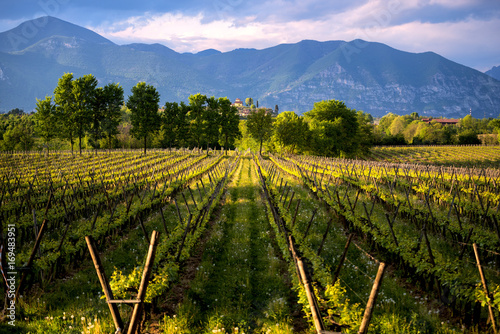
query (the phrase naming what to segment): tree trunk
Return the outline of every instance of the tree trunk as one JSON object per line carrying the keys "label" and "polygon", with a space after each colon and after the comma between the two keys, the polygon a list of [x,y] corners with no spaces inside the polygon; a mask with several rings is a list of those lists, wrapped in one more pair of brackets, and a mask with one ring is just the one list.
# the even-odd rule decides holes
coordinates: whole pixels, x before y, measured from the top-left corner
{"label": "tree trunk", "polygon": [[147,141],[147,136],[145,136],[144,139],[144,155],[146,155]]}
{"label": "tree trunk", "polygon": [[82,149],[81,140],[81,138],[82,140],[81,135],[79,135],[79,153],[81,156],[82,153]]}
{"label": "tree trunk", "polygon": [[263,141],[261,138],[260,142],[260,146],[259,155],[261,155],[262,151],[262,145]]}
{"label": "tree trunk", "polygon": [[69,138],[71,147],[71,152],[73,156],[74,144],[72,135],[70,132]]}

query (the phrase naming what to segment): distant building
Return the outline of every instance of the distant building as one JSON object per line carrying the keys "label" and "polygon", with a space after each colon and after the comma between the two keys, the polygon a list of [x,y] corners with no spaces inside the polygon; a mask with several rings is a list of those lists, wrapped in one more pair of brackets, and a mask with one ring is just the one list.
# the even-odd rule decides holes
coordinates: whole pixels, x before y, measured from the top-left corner
{"label": "distant building", "polygon": [[430,118],[426,118],[421,120],[426,123],[428,123],[434,121],[437,123],[444,125],[456,125],[460,123],[460,119],[441,119],[435,118],[437,119]]}
{"label": "distant building", "polygon": [[[251,113],[252,109],[252,108],[245,106],[244,105],[242,101],[241,101],[238,97],[232,105],[233,106],[237,108],[239,116],[243,118],[246,118]],[[256,111],[262,109],[263,109],[267,112],[265,113],[273,113],[273,110],[270,108],[255,108],[254,110]]]}

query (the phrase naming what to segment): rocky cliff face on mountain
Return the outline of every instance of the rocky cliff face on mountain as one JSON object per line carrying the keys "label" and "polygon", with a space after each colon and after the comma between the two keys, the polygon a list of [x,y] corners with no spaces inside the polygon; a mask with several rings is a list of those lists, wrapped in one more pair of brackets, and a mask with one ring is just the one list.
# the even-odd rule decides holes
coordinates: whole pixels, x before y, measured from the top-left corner
{"label": "rocky cliff face on mountain", "polygon": [[312,109],[315,102],[327,99],[343,100],[349,107],[381,116],[388,112],[403,114],[414,112],[425,115],[452,117],[463,117],[471,110],[474,117],[497,117],[500,113],[500,82],[491,76],[451,61],[431,52],[417,54],[400,51],[383,44],[355,40],[350,42],[338,41],[321,42],[305,41],[294,44],[284,44],[262,50],[242,49],[222,53],[216,50],[208,50],[195,54],[180,54],[162,45],[133,44],[120,46],[89,30],[52,17],[46,17],[24,23],[18,27],[0,34],[0,112],[18,107],[29,111],[35,107],[36,100],[52,94],[59,78],[66,72],[72,72],[76,76],[92,73],[101,83],[119,82],[127,93],[139,80],[155,86],[161,94],[161,103],[168,101],[187,101],[189,95],[199,92],[206,95],[226,96],[231,99],[253,97],[261,106],[273,108],[278,105],[280,111],[291,110],[301,113]]}

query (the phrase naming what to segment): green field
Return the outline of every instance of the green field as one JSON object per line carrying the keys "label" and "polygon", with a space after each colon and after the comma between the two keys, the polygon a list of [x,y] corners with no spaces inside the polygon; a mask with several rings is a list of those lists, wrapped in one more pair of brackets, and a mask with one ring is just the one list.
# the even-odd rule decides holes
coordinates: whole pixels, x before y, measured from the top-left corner
{"label": "green field", "polygon": [[[92,236],[115,299],[136,300],[153,229],[160,233],[139,323],[140,333],[317,333],[311,312],[317,311],[324,330],[346,333],[358,333],[377,272],[383,262],[386,267],[367,333],[494,333],[487,306],[489,302],[498,329],[500,304],[500,189],[500,169],[494,168],[500,154],[499,148],[460,148],[409,148],[374,148],[370,157],[362,161],[291,155],[256,155],[252,153],[187,150],[154,150],[145,155],[135,150],[76,154],[61,152],[0,155],[0,173],[2,233],[7,242],[11,230],[17,240],[13,249],[5,242],[4,272],[6,276],[15,274],[15,288],[23,287],[16,302],[14,327],[5,305],[1,333],[114,333],[116,329],[85,240],[85,236]],[[490,293],[489,301],[484,294],[473,248],[475,243]],[[120,303],[117,308],[126,327],[135,305]],[[299,262],[304,264],[307,278],[300,279]],[[314,304],[305,292],[311,286]],[[0,291],[7,292],[5,283]]]}

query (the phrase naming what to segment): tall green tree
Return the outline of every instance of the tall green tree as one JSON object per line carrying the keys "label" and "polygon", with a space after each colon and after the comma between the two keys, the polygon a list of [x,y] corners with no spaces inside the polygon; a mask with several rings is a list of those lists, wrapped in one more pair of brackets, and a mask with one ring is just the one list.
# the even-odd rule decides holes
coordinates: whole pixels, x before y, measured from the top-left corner
{"label": "tall green tree", "polygon": [[213,147],[217,145],[219,140],[220,114],[219,105],[219,101],[213,96],[207,99],[207,106],[203,114],[203,132],[205,141],[207,145],[207,155],[209,146]]}
{"label": "tall green tree", "polygon": [[282,150],[293,154],[296,150],[302,150],[308,146],[309,138],[309,130],[308,125],[303,118],[298,116],[293,111],[285,111],[277,116],[274,126],[274,130],[273,139]]}
{"label": "tall green tree", "polygon": [[52,96],[46,96],[46,98],[42,100],[37,99],[36,108],[36,112],[34,116],[36,121],[35,126],[35,130],[38,135],[43,141],[46,147],[48,152],[49,148],[48,145],[53,138],[57,136],[56,121],[56,108],[52,101]]}
{"label": "tall green tree", "polygon": [[124,92],[122,87],[116,83],[110,83],[101,88],[96,89],[96,107],[94,113],[94,121],[92,124],[93,135],[96,142],[100,137],[105,137],[108,148],[112,149],[112,139],[119,133],[118,129],[122,116],[121,109],[124,102]]}
{"label": "tall green tree", "polygon": [[245,101],[246,106],[250,107],[250,106],[254,104],[253,99],[254,98],[248,97],[250,98],[246,98]]}
{"label": "tall green tree", "polygon": [[372,115],[368,113],[361,111],[357,111],[358,129],[359,135],[356,137],[359,142],[359,149],[361,154],[368,154],[374,142],[374,136],[373,129],[374,131],[373,119]]}
{"label": "tall green tree", "polygon": [[272,120],[272,116],[269,112],[268,114],[265,109],[260,109],[256,111],[252,110],[247,119],[247,128],[249,133],[255,140],[259,142],[259,154],[263,153],[262,152],[262,148],[263,142],[268,140],[271,137],[273,128]]}
{"label": "tall green tree", "polygon": [[204,131],[204,112],[206,108],[207,96],[199,93],[194,95],[189,96],[189,106],[190,110],[188,115],[190,121],[189,130],[189,136],[191,140],[191,145],[201,149],[203,142],[205,138]]}
{"label": "tall green tree", "polygon": [[73,154],[74,141],[76,137],[77,129],[75,119],[75,115],[76,109],[75,105],[76,101],[73,92],[73,73],[66,73],[58,80],[58,84],[54,91],[54,102],[56,106],[56,112],[58,121],[58,138],[65,140],[69,140],[71,146],[71,150]]}
{"label": "tall green tree", "polygon": [[74,119],[76,131],[76,135],[79,141],[79,151],[81,156],[82,150],[82,138],[85,137],[86,132],[91,128],[90,124],[94,125],[99,123],[101,119],[101,114],[93,107],[95,107],[97,79],[93,75],[88,74],[73,81],[72,88],[72,92],[74,96],[75,105],[74,114]]}
{"label": "tall green tree", "polygon": [[162,129],[161,129],[163,136],[161,146],[170,148],[187,146],[188,142],[189,123],[187,116],[189,109],[187,105],[183,102],[179,104],[176,102],[165,102],[164,111],[162,115]]}
{"label": "tall green tree", "polygon": [[239,127],[239,117],[237,108],[231,105],[231,101],[226,97],[222,98],[223,97],[219,98],[220,122],[220,138],[219,142],[226,150],[234,147],[235,140],[242,137]]}
{"label": "tall green tree", "polygon": [[390,128],[393,122],[393,121],[399,116],[393,113],[388,113],[380,119],[378,127],[377,127],[379,131],[386,133],[388,136],[390,133]]}
{"label": "tall green tree", "polygon": [[159,128],[161,124],[161,118],[159,112],[158,113],[160,97],[158,92],[154,86],[148,85],[144,82],[141,82],[132,88],[132,94],[129,98],[126,105],[131,110],[131,122],[132,126],[131,133],[135,138],[144,140],[144,154],[146,154],[147,142],[148,137],[156,132]]}
{"label": "tall green tree", "polygon": [[357,153],[359,146],[359,140],[356,139],[359,134],[359,126],[356,111],[347,107],[342,101],[334,100],[328,100],[315,103],[313,109],[305,113],[306,119],[308,120],[314,139],[313,147],[315,154],[319,155],[336,156],[352,156]]}

